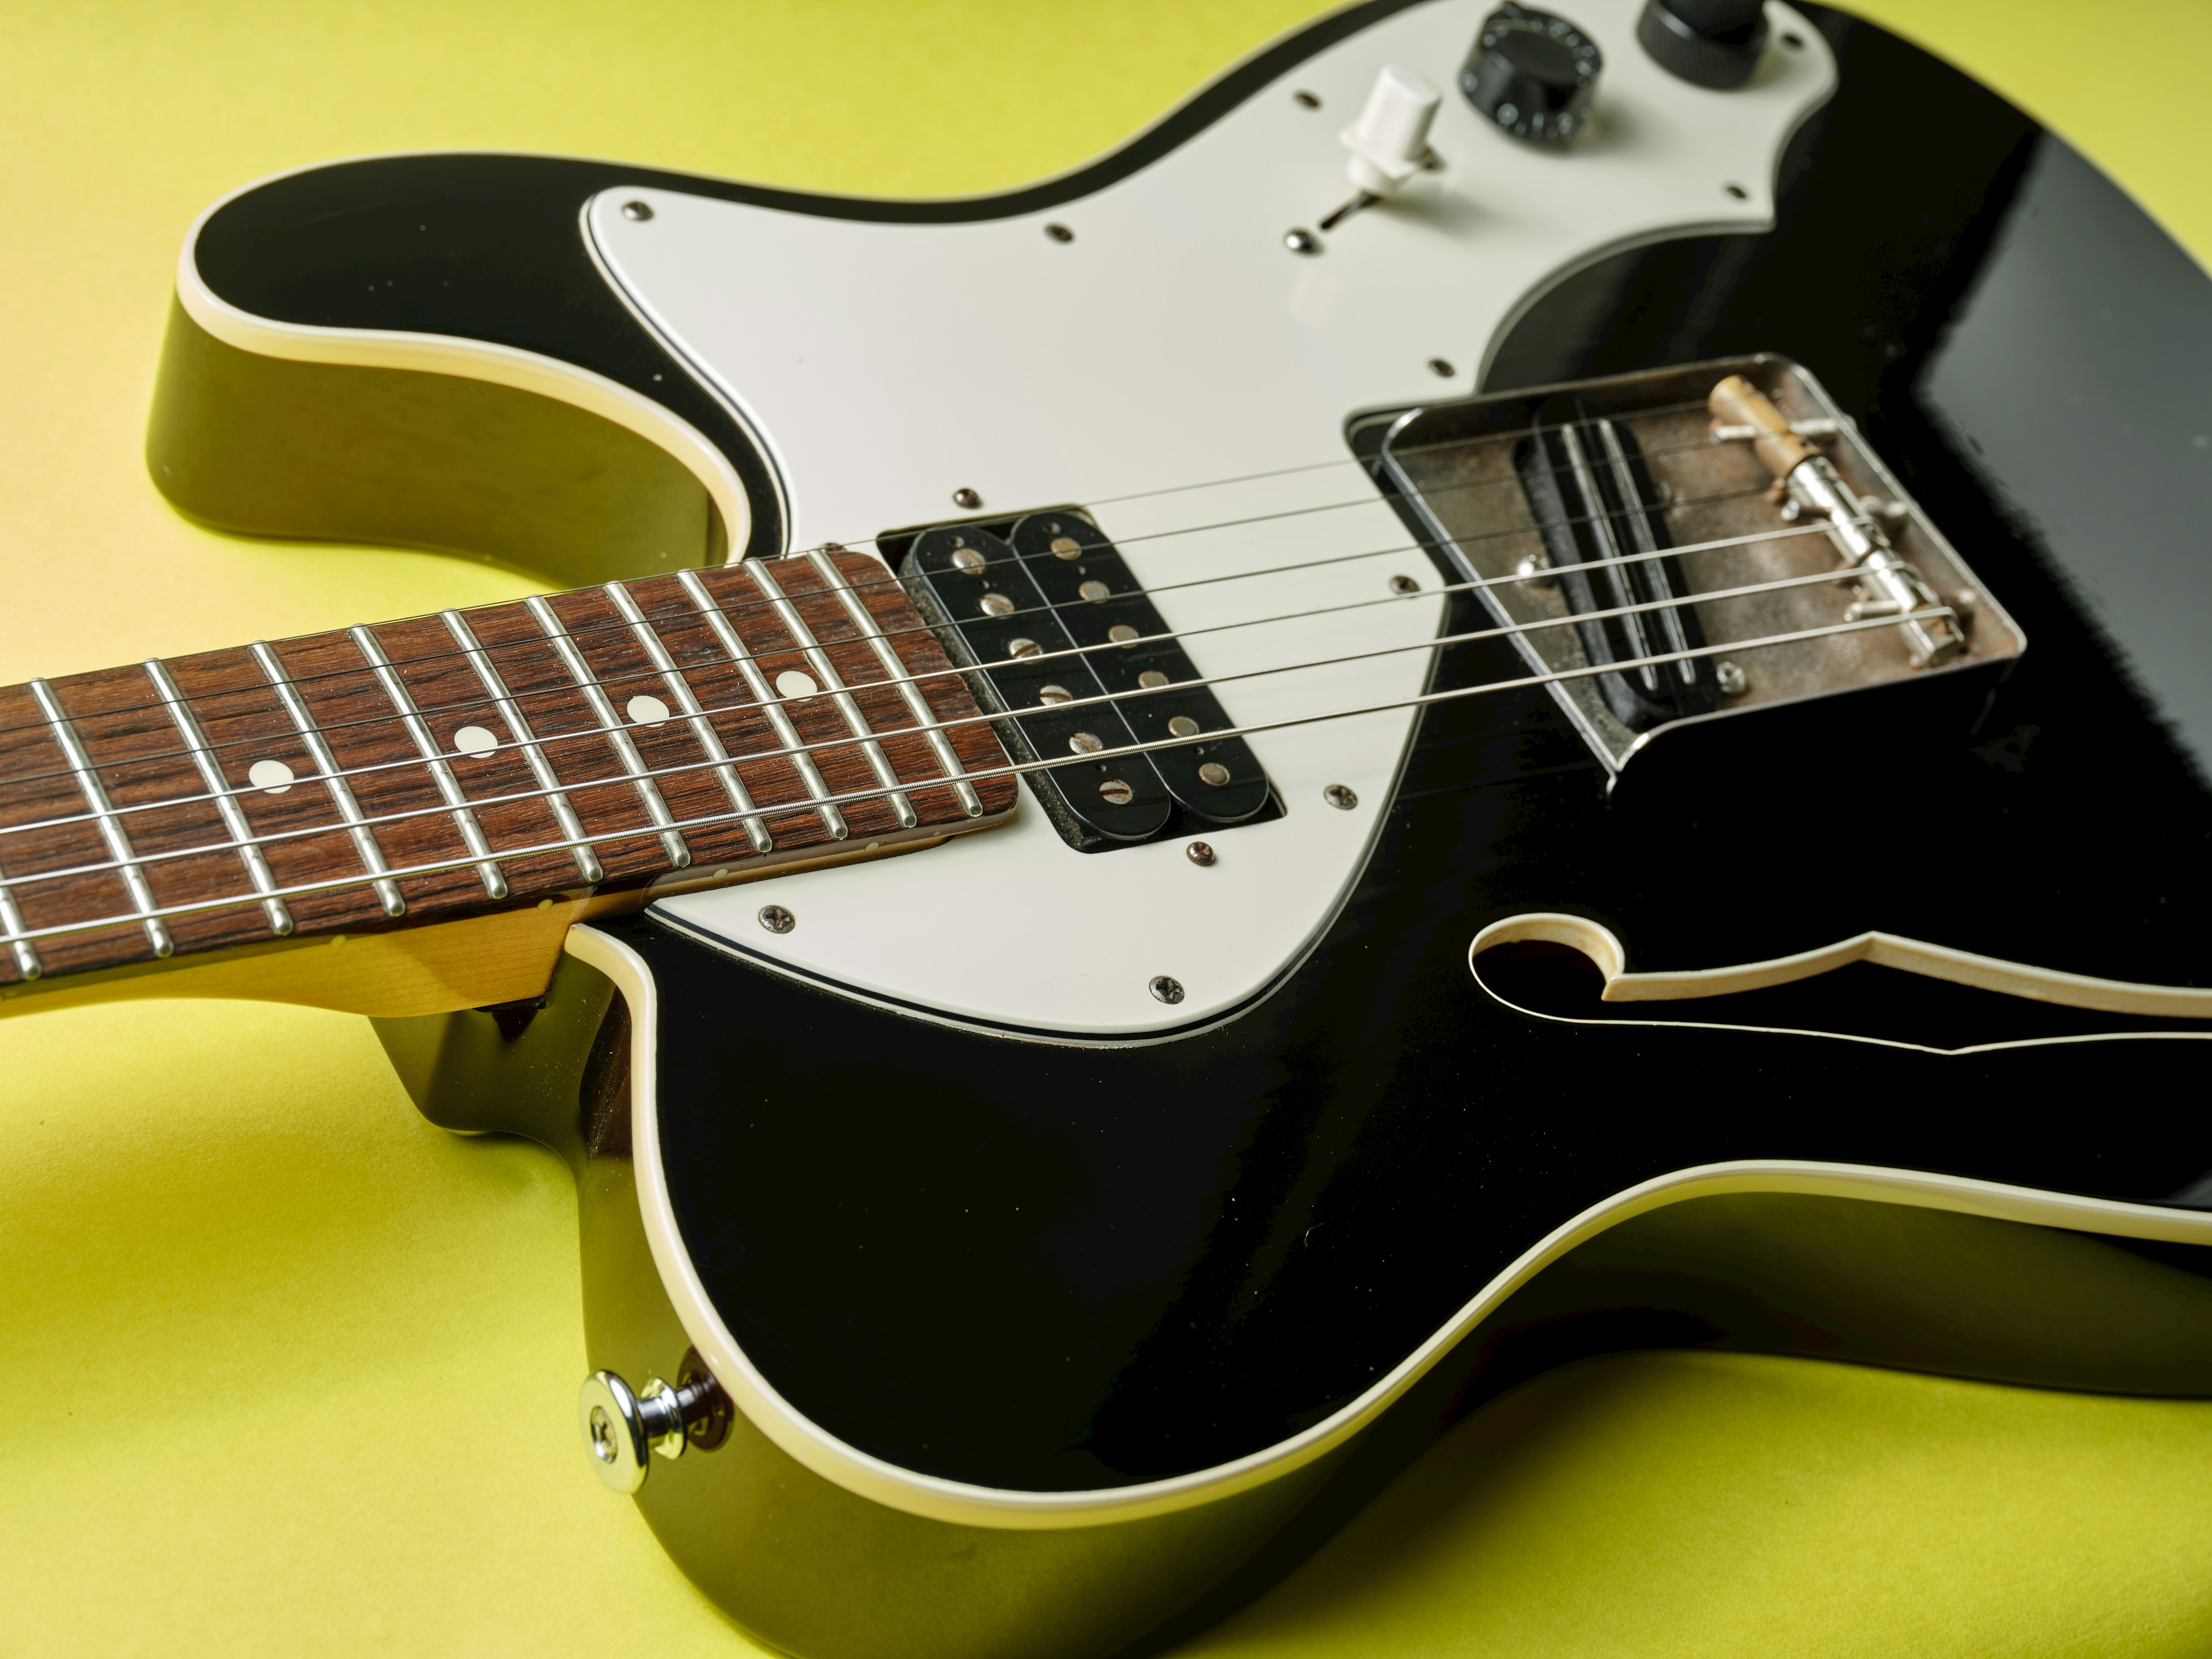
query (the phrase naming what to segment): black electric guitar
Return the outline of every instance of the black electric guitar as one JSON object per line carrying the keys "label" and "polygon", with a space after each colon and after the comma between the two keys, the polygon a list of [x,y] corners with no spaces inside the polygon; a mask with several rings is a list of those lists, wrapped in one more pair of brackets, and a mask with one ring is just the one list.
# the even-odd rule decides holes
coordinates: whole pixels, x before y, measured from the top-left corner
{"label": "black electric guitar", "polygon": [[148,441],[153,480],[184,513],[234,532],[415,544],[496,558],[558,581],[553,596],[0,689],[0,1009],[21,1012],[167,985],[362,1011],[434,1122],[534,1136],[568,1157],[580,1182],[590,1369],[578,1413],[583,1454],[708,1595],[765,1641],[807,1656],[1103,1655],[1165,1644],[1268,1583],[1451,1421],[1533,1370],[1608,1347],[1710,1343],[2095,1390],[2212,1394],[2212,568],[2205,558],[2212,285],[2078,155],[1978,85],[1876,28],[1812,6],[1577,0],[1571,10],[1372,0],[1267,48],[1116,155],[1024,191],[957,202],[823,198],[590,161],[489,154],[381,156],[265,179],[211,207],[186,246]]}

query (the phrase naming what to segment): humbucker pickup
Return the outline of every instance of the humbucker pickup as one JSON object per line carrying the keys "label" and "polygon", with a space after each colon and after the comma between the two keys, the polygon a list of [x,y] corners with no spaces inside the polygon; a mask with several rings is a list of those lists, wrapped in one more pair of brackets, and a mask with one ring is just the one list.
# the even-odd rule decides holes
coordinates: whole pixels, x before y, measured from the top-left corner
{"label": "humbucker pickup", "polygon": [[1039,799],[1071,846],[1090,852],[1245,823],[1275,811],[1267,775],[1243,738],[1205,737],[1233,724],[1110,541],[1085,513],[1064,507],[1004,520],[945,525],[885,539],[885,548],[926,617],[937,625],[955,659],[971,668],[980,698],[1014,717],[994,723],[1006,745],[1025,761],[1069,760],[1026,775]]}

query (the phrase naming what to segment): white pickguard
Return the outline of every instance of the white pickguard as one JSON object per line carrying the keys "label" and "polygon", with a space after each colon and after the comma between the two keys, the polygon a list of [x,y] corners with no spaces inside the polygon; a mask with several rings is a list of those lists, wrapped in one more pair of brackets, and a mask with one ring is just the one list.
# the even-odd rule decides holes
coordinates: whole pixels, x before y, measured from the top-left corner
{"label": "white pickguard", "polygon": [[[1382,599],[1394,574],[1437,584],[1401,524],[1349,463],[1243,483],[1206,483],[1345,458],[1343,421],[1352,410],[1462,392],[1508,325],[1550,284],[1595,258],[1641,242],[1769,224],[1775,167],[1790,134],[1834,87],[1835,66],[1819,33],[1782,4],[1769,7],[1776,41],[1750,85],[1729,94],[1696,89],[1656,68],[1632,38],[1639,0],[1575,0],[1570,13],[1605,54],[1597,125],[1565,154],[1537,151],[1500,135],[1466,106],[1455,77],[1491,0],[1442,0],[1393,16],[1310,59],[1160,160],[1093,195],[1018,219],[939,226],[839,221],[644,188],[605,192],[586,215],[601,261],[633,305],[759,436],[785,490],[793,548],[959,517],[951,493],[971,487],[992,514],[1072,503],[1089,506],[1176,630]],[[774,896],[799,921],[781,937],[759,927],[760,890],[748,885],[664,900],[660,911],[770,963],[950,1018],[1072,1037],[1181,1030],[1234,1011],[1294,965],[1333,915],[1371,844],[1412,727],[1402,711],[1263,733],[1250,739],[1287,807],[1282,818],[1211,835],[1219,861],[1201,869],[1173,842],[1085,855],[1071,850],[1028,800],[1014,825],[899,859],[781,878]],[[1285,230],[1316,222],[1349,193],[1337,136],[1386,62],[1416,69],[1445,91],[1431,141],[1445,165],[1330,234],[1316,257],[1286,250]],[[1316,619],[1196,635],[1187,645],[1202,674],[1224,675],[1425,641],[1439,629],[1442,599],[1425,596]],[[1430,653],[1410,649],[1358,665],[1231,682],[1218,693],[1239,725],[1396,701],[1422,690]],[[1164,592],[1171,583],[1375,550],[1379,556]],[[1147,988],[1162,974],[1181,981],[1188,1000],[1165,1006]],[[1325,805],[1322,790],[1341,782],[1359,796],[1352,811]],[[1449,389],[1426,366],[1435,357],[1458,366]]]}

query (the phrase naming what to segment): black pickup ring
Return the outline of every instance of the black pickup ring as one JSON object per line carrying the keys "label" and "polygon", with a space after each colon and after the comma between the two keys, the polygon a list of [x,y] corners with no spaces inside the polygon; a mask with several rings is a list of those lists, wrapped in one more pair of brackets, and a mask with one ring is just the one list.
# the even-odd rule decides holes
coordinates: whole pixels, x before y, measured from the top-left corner
{"label": "black pickup ring", "polygon": [[[1010,720],[998,723],[1003,739],[1037,761],[1188,737],[1188,745],[1087,763],[1076,759],[1027,776],[1068,841],[1085,851],[1218,829],[1280,814],[1270,784],[1256,757],[1241,738],[1205,738],[1233,724],[1177,641],[1161,639],[1167,627],[1114,546],[1085,514],[1064,507],[998,521],[935,526],[879,542],[924,608],[951,635],[956,659],[1001,665],[979,671]],[[1058,711],[1062,705],[1109,696],[1116,699]]]}

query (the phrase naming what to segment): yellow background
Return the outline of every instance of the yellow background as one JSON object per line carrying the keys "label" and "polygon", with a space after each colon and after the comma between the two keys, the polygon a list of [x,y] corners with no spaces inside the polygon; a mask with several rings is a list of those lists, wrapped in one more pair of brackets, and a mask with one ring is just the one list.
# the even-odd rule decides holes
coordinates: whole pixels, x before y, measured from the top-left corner
{"label": "yellow background", "polygon": [[[40,1016],[0,1024],[0,1653],[568,1651],[607,1659],[749,1650],[665,1562],[634,1512],[588,1479],[571,1437],[581,1355],[572,1192],[553,1158],[527,1146],[453,1140],[415,1118],[361,1020],[270,1006],[179,1003]],[[599,155],[830,191],[939,194],[1004,187],[1107,149],[1231,60],[1314,9],[1301,0],[921,0],[771,4],[471,0],[52,0],[0,10],[0,681],[510,596],[513,578],[423,555],[230,542],[183,525],[149,487],[138,449],[174,257],[190,219],[216,195],[272,170],[378,149],[487,146]],[[1295,1580],[1197,1647],[1221,1655],[2202,1654],[2212,1649],[2212,1406],[2073,1398],[1785,1361],[1676,1354],[1613,1361],[1543,1382],[1481,1414]],[[2117,173],[2202,258],[2212,247],[2203,76],[2212,67],[2212,9],[2199,1],[1880,0],[1873,14],[1980,73]]]}

